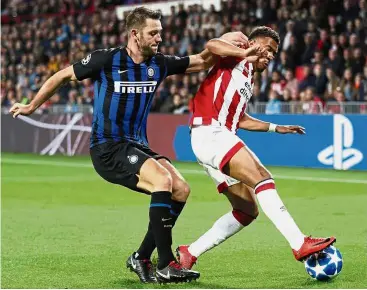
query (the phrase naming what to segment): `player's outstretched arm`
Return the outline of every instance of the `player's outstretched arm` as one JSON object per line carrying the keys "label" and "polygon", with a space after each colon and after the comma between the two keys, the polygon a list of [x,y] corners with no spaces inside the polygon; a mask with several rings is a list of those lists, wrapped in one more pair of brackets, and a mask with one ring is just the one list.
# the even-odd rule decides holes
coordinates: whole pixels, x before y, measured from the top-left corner
{"label": "player's outstretched arm", "polygon": [[[207,46],[201,53],[194,55],[189,56],[190,62],[188,67],[185,73],[189,73],[196,72],[208,69],[214,65],[217,59],[218,55],[213,54]],[[233,47],[237,47],[238,46],[246,48],[249,47],[248,38],[241,32],[230,32],[221,36],[220,39],[225,42],[229,44]],[[212,41],[211,39],[208,43]],[[244,49],[239,49],[242,51]]]}
{"label": "player's outstretched arm", "polygon": [[30,115],[39,107],[50,98],[54,93],[56,91],[65,83],[71,81],[77,81],[74,71],[73,66],[70,66],[56,73],[47,80],[40,89],[35,97],[30,104],[24,105],[26,104],[15,103],[8,112],[12,113],[14,118],[20,115]]}
{"label": "player's outstretched arm", "polygon": [[236,46],[229,42],[225,39],[211,39],[206,45],[206,47],[212,54],[223,57],[234,57],[244,59],[246,58],[249,62],[253,62],[257,61],[261,57],[266,57],[267,53],[265,49],[263,49],[257,44],[251,46],[245,49],[241,47]]}
{"label": "player's outstretched arm", "polygon": [[107,61],[112,57],[114,52],[117,49],[102,49],[96,50],[79,61],[56,73],[46,81],[30,104],[26,105],[18,103],[14,104],[10,110],[14,117],[21,115],[30,115],[45,102],[65,83],[72,81],[81,81],[87,78],[94,78]]}
{"label": "player's outstretched arm", "polygon": [[300,126],[292,125],[277,125],[259,120],[245,113],[245,114],[242,118],[239,123],[239,128],[249,131],[268,132],[276,132],[281,134],[285,134],[290,133],[295,134],[297,133],[302,135],[305,134],[305,128]]}

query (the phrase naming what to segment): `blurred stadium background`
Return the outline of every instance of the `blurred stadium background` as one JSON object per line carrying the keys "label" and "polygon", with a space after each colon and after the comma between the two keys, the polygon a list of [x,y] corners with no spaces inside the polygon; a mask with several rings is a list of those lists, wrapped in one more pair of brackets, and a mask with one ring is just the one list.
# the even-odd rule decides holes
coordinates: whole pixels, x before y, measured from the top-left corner
{"label": "blurred stadium background", "polygon": [[[255,84],[251,110],[268,114],[287,113],[315,114],[320,113],[367,113],[367,72],[366,3],[362,0],[275,0],[221,1],[217,0],[199,1],[178,1],[159,4],[155,1],[79,0],[4,0],[2,4],[1,100],[3,109],[18,101],[30,101],[45,80],[54,73],[96,49],[124,45],[127,38],[123,19],[130,7],[119,5],[146,4],[164,12],[162,23],[164,30],[160,51],[165,54],[184,55],[200,52],[207,41],[226,32],[239,30],[247,34],[257,25],[267,25],[279,32],[282,41],[278,56],[264,73],[258,76]],[[159,88],[152,108],[153,112],[181,114],[189,112],[191,100],[205,76],[203,73],[170,77]],[[61,89],[39,112],[76,112],[83,106],[89,106],[93,101],[93,85],[87,80],[80,84],[72,83]]]}
{"label": "blurred stadium background", "polygon": [[[143,236],[146,223],[146,197],[106,183],[95,173],[87,156],[93,97],[93,85],[89,80],[64,86],[30,118],[12,119],[7,110],[15,102],[29,103],[46,79],[59,70],[82,58],[95,49],[120,46],[126,44],[125,16],[133,7],[142,5],[162,10],[163,42],[159,48],[163,54],[186,55],[200,52],[208,40],[226,32],[242,30],[247,35],[256,25],[268,25],[280,33],[281,43],[278,56],[255,81],[254,93],[247,111],[262,119],[277,123],[298,123],[308,129],[307,136],[281,136],[273,134],[240,133],[247,143],[266,165],[287,167],[270,167],[275,176],[280,194],[301,228],[316,236],[337,235],[339,247],[345,259],[345,269],[335,281],[325,284],[315,283],[308,278],[301,263],[295,263],[286,243],[262,213],[254,225],[211,253],[203,256],[196,269],[203,273],[199,282],[173,288],[364,288],[367,283],[366,249],[367,159],[367,3],[363,0],[190,0],[186,1],[100,0],[1,0],[1,72],[2,218],[2,288],[145,288],[123,268],[124,259],[133,251],[137,241]],[[195,160],[190,147],[187,125],[192,99],[207,73],[168,77],[157,90],[148,127],[149,140],[153,149],[172,158],[191,186],[192,192],[189,202],[175,229],[174,245],[190,242],[204,232],[228,207],[226,200],[215,192],[215,186],[197,164],[182,162]],[[308,169],[304,167],[319,167],[325,169]]]}

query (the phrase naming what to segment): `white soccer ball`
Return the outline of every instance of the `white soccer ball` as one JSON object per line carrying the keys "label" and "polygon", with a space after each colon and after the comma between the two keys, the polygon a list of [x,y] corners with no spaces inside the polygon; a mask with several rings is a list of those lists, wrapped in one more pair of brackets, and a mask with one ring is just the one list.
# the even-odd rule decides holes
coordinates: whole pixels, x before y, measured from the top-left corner
{"label": "white soccer ball", "polygon": [[309,257],[305,262],[306,272],[310,275],[312,279],[322,281],[327,281],[337,276],[341,272],[343,264],[343,260],[341,254],[339,250],[333,246],[329,246],[329,247],[320,252]]}

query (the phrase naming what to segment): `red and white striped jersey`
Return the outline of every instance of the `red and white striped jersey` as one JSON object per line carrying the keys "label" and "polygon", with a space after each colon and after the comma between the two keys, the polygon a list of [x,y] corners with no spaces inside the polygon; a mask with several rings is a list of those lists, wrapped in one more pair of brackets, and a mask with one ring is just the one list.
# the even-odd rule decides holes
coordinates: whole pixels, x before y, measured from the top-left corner
{"label": "red and white striped jersey", "polygon": [[241,59],[229,57],[219,59],[217,64],[213,67],[201,85],[193,100],[193,114],[190,121],[190,125],[210,125],[214,120],[218,121],[220,125],[225,126],[234,133],[238,130],[239,121],[244,114],[246,106],[252,95],[254,70],[252,64],[245,59]]}

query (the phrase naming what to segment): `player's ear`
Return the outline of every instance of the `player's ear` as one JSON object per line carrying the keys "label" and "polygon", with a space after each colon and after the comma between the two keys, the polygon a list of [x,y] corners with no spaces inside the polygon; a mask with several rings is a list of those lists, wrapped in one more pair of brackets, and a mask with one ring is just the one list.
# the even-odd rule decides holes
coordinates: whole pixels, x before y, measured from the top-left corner
{"label": "player's ear", "polygon": [[132,37],[133,36],[135,40],[139,41],[139,33],[137,29],[132,29],[131,32]]}

